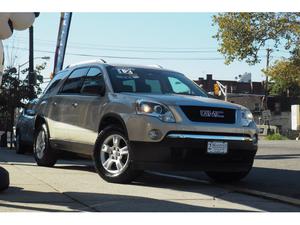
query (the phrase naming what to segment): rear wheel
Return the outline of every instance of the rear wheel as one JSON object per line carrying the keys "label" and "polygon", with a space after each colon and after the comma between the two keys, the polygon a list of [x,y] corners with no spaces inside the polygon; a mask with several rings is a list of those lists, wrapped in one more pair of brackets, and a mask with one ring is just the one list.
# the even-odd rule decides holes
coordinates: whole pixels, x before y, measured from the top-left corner
{"label": "rear wheel", "polygon": [[39,166],[43,166],[50,167],[54,166],[57,160],[57,156],[55,150],[51,148],[51,147],[49,143],[49,137],[46,125],[42,124],[37,130],[35,135],[34,144],[34,156],[36,161]]}
{"label": "rear wheel", "polygon": [[25,141],[22,141],[21,134],[18,132],[16,135],[16,141],[15,145],[16,153],[19,154],[24,154],[31,149],[30,148],[30,147],[23,142]]}
{"label": "rear wheel", "polygon": [[93,157],[95,166],[98,173],[103,179],[109,182],[116,183],[129,183],[138,175],[138,171],[136,171],[132,168],[131,155],[131,151],[129,141],[123,130],[115,126],[108,126],[100,133],[98,137],[95,145]]}

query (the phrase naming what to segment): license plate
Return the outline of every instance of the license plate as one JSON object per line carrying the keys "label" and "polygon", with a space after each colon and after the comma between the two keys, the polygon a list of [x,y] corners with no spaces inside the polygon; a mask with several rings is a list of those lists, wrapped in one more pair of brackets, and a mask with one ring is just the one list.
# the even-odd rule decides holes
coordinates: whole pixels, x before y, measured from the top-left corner
{"label": "license plate", "polygon": [[226,154],[228,151],[228,143],[226,142],[208,142],[207,149],[207,153],[212,154]]}

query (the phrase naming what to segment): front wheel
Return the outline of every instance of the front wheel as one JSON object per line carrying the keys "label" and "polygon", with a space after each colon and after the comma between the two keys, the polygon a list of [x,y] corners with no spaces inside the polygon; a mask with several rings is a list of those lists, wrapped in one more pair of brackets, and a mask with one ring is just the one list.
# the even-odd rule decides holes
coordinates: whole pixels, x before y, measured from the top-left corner
{"label": "front wheel", "polygon": [[115,126],[110,126],[102,130],[97,139],[94,150],[93,158],[96,170],[101,177],[105,180],[109,182],[116,183],[129,183],[137,176],[137,172],[132,167],[131,156],[132,158],[131,151],[129,141],[123,130]]}
{"label": "front wheel", "polygon": [[39,166],[43,166],[50,167],[54,166],[57,160],[57,157],[55,151],[51,147],[49,141],[49,137],[47,128],[45,124],[42,124],[37,130],[35,135],[34,144],[34,156],[36,161]]}
{"label": "front wheel", "polygon": [[249,171],[237,172],[206,172],[207,176],[211,178],[213,180],[217,182],[223,183],[228,182],[235,182],[240,180],[246,177],[249,173],[251,169],[247,170]]}

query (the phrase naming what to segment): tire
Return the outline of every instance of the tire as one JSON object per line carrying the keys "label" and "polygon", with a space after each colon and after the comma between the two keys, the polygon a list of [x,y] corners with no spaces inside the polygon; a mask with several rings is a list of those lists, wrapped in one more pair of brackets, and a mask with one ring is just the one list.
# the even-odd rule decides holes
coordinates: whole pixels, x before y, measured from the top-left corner
{"label": "tire", "polygon": [[34,145],[33,149],[34,157],[36,161],[38,166],[53,167],[55,164],[57,160],[57,155],[54,149],[52,149],[50,145],[49,140],[48,130],[45,124],[43,124],[36,130],[34,138]]}
{"label": "tire", "polygon": [[251,169],[251,167],[248,171],[240,172],[205,172],[207,175],[209,177],[216,182],[221,183],[237,182],[238,181],[246,177],[249,173]]}
{"label": "tire", "polygon": [[95,168],[100,177],[108,182],[113,183],[129,183],[135,179],[139,172],[133,169],[131,158],[132,158],[132,152],[130,147],[130,143],[126,135],[123,130],[116,126],[108,126],[101,131],[96,141],[93,154],[93,157]]}
{"label": "tire", "polygon": [[15,145],[16,153],[19,154],[24,154],[28,151],[30,151],[30,147],[23,142],[21,138],[21,134],[18,132],[16,135],[16,140]]}
{"label": "tire", "polygon": [[9,174],[4,168],[0,167],[0,191],[2,191],[8,188],[9,186]]}

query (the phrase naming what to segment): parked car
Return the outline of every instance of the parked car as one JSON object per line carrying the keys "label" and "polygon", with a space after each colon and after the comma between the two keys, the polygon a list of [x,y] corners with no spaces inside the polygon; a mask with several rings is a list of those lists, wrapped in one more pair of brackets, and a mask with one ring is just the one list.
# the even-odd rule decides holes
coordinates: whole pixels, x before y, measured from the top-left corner
{"label": "parked car", "polygon": [[91,61],[72,65],[57,74],[49,84],[44,93],[32,108],[35,112],[34,128],[32,133],[34,141],[34,156],[38,166],[54,166],[57,160],[59,150],[68,151],[92,156],[97,171],[102,178],[110,182],[126,183],[132,181],[142,170],[195,170],[204,171],[213,179],[220,181],[233,181],[241,179],[247,175],[251,169],[257,149],[257,129],[251,113],[248,109],[242,106],[211,98],[200,87],[180,73],[154,66],[141,66],[110,64],[100,61]]}
{"label": "parked car", "polygon": [[26,107],[22,111],[17,121],[16,126],[14,133],[15,139],[15,145],[16,153],[19,154],[23,154],[27,152],[31,152],[33,151],[34,131],[34,126],[35,122],[36,114],[34,107],[38,102],[40,100],[36,99],[33,99],[35,100],[30,101]]}

